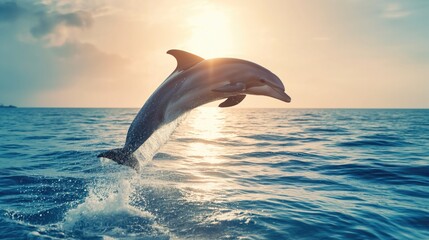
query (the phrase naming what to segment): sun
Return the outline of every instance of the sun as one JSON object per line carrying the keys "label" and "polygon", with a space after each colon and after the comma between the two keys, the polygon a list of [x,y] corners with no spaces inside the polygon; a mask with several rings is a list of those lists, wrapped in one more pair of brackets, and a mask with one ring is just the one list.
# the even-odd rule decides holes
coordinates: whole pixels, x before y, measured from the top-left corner
{"label": "sun", "polygon": [[191,13],[187,21],[187,25],[191,32],[191,36],[185,44],[185,48],[189,49],[196,53],[197,53],[206,58],[217,57],[223,54],[228,54],[232,52],[234,48],[233,34],[231,28],[231,19],[228,11],[218,6],[206,3],[192,9]]}

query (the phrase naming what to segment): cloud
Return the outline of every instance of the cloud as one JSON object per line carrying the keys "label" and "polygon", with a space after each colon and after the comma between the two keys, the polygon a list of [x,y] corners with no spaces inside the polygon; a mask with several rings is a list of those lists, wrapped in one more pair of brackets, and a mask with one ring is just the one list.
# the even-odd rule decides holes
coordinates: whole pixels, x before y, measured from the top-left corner
{"label": "cloud", "polygon": [[403,18],[408,16],[412,13],[403,8],[400,4],[396,3],[391,3],[386,6],[382,15],[385,18],[395,19],[399,18]]}
{"label": "cloud", "polygon": [[27,31],[29,31],[34,38],[45,42],[49,46],[56,46],[64,44],[70,37],[72,30],[79,30],[88,28],[92,25],[93,19],[92,13],[84,10],[75,10],[67,12],[60,12],[52,8],[48,5],[38,2],[26,2],[20,1],[14,2],[10,1],[6,2],[0,3],[0,22],[4,22],[12,24],[19,19],[26,21]]}
{"label": "cloud", "polygon": [[76,12],[62,14],[45,12],[41,12],[37,13],[38,24],[30,30],[33,36],[39,39],[43,39],[51,46],[56,46],[64,44],[70,36],[71,29],[82,29],[90,27],[92,23],[92,16],[89,12],[83,11],[78,11]]}
{"label": "cloud", "polygon": [[0,3],[0,22],[3,21],[13,21],[17,19],[23,12],[22,11],[24,10],[19,7],[18,6],[16,2],[2,2],[4,3]]}
{"label": "cloud", "polygon": [[61,72],[66,75],[73,76],[77,73],[79,78],[90,78],[94,81],[96,81],[100,78],[106,79],[106,76],[113,77],[119,73],[120,74],[129,63],[128,59],[116,54],[108,53],[99,49],[96,45],[78,41],[65,42],[62,46],[54,47],[51,50],[55,53],[58,60],[63,63],[61,67]]}
{"label": "cloud", "polygon": [[85,28],[90,26],[92,22],[92,18],[90,13],[83,11],[76,12],[64,14],[60,14],[43,12],[39,12],[38,14],[39,21],[37,25],[31,29],[31,33],[36,37],[42,37],[56,30],[60,26],[80,28]]}
{"label": "cloud", "polygon": [[70,8],[53,6],[40,1],[8,1],[4,2],[0,1],[0,56],[5,56],[0,59],[0,101],[13,104],[22,105],[34,103],[36,98],[48,91],[55,91],[73,86],[79,86],[83,88],[96,85],[105,82],[110,83],[115,82],[118,76],[127,75],[129,60],[119,55],[105,50],[94,43],[82,41],[83,30],[90,31],[94,20],[95,9],[87,8]]}
{"label": "cloud", "polygon": [[[9,31],[14,33],[3,35],[4,40],[15,46],[19,41],[24,45],[29,44],[34,46],[25,46],[32,48],[41,48],[39,52],[53,52],[55,57],[64,62],[78,61],[87,63],[88,66],[94,66],[94,63],[102,63],[106,65],[113,63],[123,66],[128,61],[124,58],[115,54],[110,54],[100,49],[95,44],[83,42],[79,40],[79,30],[88,29],[92,26],[94,20],[92,12],[97,12],[97,10],[79,9],[75,5],[65,4],[58,6],[48,1],[37,1],[33,2],[21,1],[9,1],[5,2],[0,2],[0,21],[7,22],[10,26]],[[37,41],[22,41],[23,36],[31,36]],[[18,20],[22,21],[18,24],[14,22]],[[76,33],[73,37],[71,33]],[[41,42],[44,46],[39,46]]]}

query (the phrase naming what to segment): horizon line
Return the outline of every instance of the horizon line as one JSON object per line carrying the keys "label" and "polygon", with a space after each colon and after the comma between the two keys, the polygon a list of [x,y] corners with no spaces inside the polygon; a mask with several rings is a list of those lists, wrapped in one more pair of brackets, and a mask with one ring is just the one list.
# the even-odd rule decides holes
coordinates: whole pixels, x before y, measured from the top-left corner
{"label": "horizon line", "polygon": [[[429,107],[293,107],[289,108],[285,107],[284,108],[274,107],[237,107],[233,109],[328,109],[333,109],[331,110],[338,109],[357,109],[355,110],[362,109],[391,109],[393,110],[398,109],[398,110],[402,109],[406,110],[407,109],[414,110],[412,109],[419,110],[429,110]],[[21,107],[14,105],[17,108],[10,108],[13,109],[27,109],[31,108],[34,109],[38,108],[43,109],[139,109],[142,107],[60,107],[38,106],[25,106]],[[220,107],[214,106],[202,106],[198,108],[218,108]],[[230,109],[228,108],[221,108],[224,109]]]}

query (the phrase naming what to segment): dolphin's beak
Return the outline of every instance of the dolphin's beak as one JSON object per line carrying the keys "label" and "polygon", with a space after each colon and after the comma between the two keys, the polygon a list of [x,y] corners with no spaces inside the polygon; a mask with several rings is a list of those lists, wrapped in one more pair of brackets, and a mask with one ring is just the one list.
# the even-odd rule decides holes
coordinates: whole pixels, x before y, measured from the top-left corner
{"label": "dolphin's beak", "polygon": [[285,90],[279,88],[273,87],[274,92],[272,90],[270,96],[272,97],[288,103],[291,102],[291,97],[287,94],[283,91]]}

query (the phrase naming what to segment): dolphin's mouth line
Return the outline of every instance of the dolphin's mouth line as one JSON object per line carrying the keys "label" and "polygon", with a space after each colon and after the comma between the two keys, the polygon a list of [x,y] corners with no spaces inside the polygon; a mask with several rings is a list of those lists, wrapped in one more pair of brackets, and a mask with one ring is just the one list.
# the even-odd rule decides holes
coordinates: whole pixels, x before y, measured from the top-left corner
{"label": "dolphin's mouth line", "polygon": [[286,91],[283,89],[275,86],[271,86],[271,88],[280,93],[284,93]]}
{"label": "dolphin's mouth line", "polygon": [[[266,86],[273,90],[269,96],[280,100],[285,102],[290,103],[291,101],[291,97],[286,93],[284,89],[276,86],[274,86],[271,84],[267,84],[264,86]],[[238,92],[236,93],[246,94],[246,90],[250,90],[250,89],[258,87],[259,86],[256,86],[248,88],[240,92]],[[259,95],[261,94],[257,94],[255,95]]]}
{"label": "dolphin's mouth line", "polygon": [[273,90],[280,94],[282,97],[282,99],[279,99],[288,103],[292,102],[291,101],[291,97],[286,93],[284,89],[277,87],[273,86],[275,87],[271,86]]}
{"label": "dolphin's mouth line", "polygon": [[285,89],[282,85],[281,87],[270,82],[266,81],[265,84],[270,87],[277,91],[279,91],[284,92],[285,90]]}

